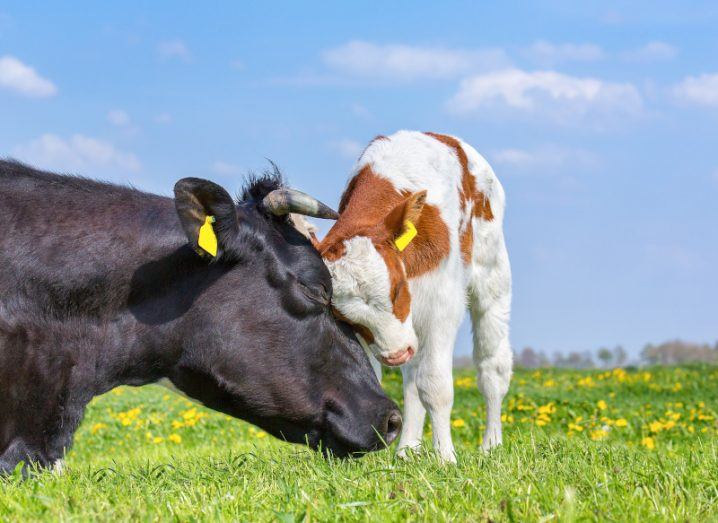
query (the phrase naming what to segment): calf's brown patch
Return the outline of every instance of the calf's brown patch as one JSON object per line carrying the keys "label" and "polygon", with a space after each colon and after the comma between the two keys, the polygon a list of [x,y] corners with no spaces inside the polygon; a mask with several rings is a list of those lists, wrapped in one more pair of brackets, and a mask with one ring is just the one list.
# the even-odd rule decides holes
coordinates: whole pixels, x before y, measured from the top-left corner
{"label": "calf's brown patch", "polygon": [[460,202],[462,214],[466,215],[467,206],[471,206],[471,211],[468,219],[460,232],[460,249],[463,262],[467,264],[471,263],[473,248],[473,227],[471,218],[478,218],[488,221],[492,221],[494,217],[489,200],[483,192],[477,189],[475,176],[470,171],[468,165],[468,158],[460,142],[454,137],[437,133],[427,132],[426,134],[438,140],[453,150],[456,155],[462,170],[462,178],[460,188]]}
{"label": "calf's brown patch", "polygon": [[[336,245],[350,238],[363,235],[371,238],[375,245],[392,245],[395,231],[387,230],[385,218],[409,197],[410,193],[397,191],[390,181],[374,173],[371,165],[365,165],[349,183],[341,199],[339,207],[339,218],[320,245],[320,253],[329,260],[339,258]],[[443,220],[437,207],[425,203],[415,224],[418,234],[402,253],[396,253],[404,263],[407,277],[412,278],[433,270],[448,256],[450,247],[448,228]]]}
{"label": "calf's brown patch", "polygon": [[328,261],[339,259],[344,253],[343,241],[358,236],[368,236],[384,259],[390,276],[392,302],[395,316],[403,322],[410,312],[411,298],[406,279],[415,277],[435,269],[450,252],[449,231],[436,206],[424,203],[420,213],[415,220],[418,236],[400,253],[392,243],[401,230],[397,230],[402,224],[387,225],[387,217],[401,205],[406,205],[412,194],[406,191],[399,192],[389,180],[377,175],[370,165],[366,165],[350,181],[341,199],[339,207],[340,217],[319,246],[320,253]]}

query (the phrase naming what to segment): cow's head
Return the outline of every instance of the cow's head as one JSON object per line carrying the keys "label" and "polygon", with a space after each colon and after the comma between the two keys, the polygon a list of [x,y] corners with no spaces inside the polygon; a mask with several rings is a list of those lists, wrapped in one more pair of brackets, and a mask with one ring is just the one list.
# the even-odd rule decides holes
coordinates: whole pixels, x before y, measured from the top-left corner
{"label": "cow's head", "polygon": [[332,303],[337,316],[348,321],[368,344],[376,357],[386,365],[393,366],[402,365],[411,359],[418,349],[418,342],[412,321],[410,288],[401,254],[413,240],[417,233],[416,227],[425,204],[426,190],[403,196],[385,215],[362,217],[363,222],[337,228],[336,234],[330,233],[318,247],[331,273],[334,289]]}
{"label": "cow's head", "polygon": [[294,228],[288,213],[299,213],[322,217],[335,217],[335,213],[311,197],[282,187],[278,178],[269,176],[254,181],[236,204],[223,188],[209,181],[191,178],[180,180],[175,187],[175,200],[180,222],[195,253],[186,248],[186,256],[197,264],[197,270],[188,269],[185,293],[193,292],[192,285],[203,285],[203,289],[179,321],[180,358],[169,377],[177,388],[208,406],[256,424],[278,438],[322,448],[340,456],[378,449],[395,439],[402,425],[397,405],[385,395],[350,327],[333,316],[330,304],[332,285],[330,275],[312,244]]}

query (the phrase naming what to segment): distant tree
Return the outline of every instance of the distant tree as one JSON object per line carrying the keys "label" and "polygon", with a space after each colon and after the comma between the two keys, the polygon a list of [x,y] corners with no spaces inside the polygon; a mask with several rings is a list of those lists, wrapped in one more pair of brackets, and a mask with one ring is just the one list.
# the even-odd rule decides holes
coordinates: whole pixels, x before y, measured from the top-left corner
{"label": "distant tree", "polygon": [[516,366],[526,368],[536,368],[549,366],[549,360],[543,352],[537,351],[530,347],[525,347],[514,357]]}
{"label": "distant tree", "polygon": [[566,355],[561,353],[557,353],[554,358],[554,366],[559,367],[581,369],[591,368],[595,366],[592,358],[590,354],[586,352],[578,352],[574,351]]}
{"label": "distant tree", "polygon": [[539,366],[539,359],[538,355],[534,349],[530,347],[525,347],[517,356],[516,360],[516,364],[521,367],[528,368],[535,368]]}
{"label": "distant tree", "polygon": [[627,360],[627,354],[625,350],[622,346],[618,345],[613,350],[613,363],[615,367],[620,367],[624,366]]}
{"label": "distant tree", "polygon": [[641,359],[646,363],[650,365],[658,364],[657,357],[657,353],[653,344],[649,343],[644,346],[644,347],[641,353]]}
{"label": "distant tree", "polygon": [[700,344],[681,341],[683,340],[675,340],[658,344],[660,345],[647,344],[641,352],[641,357],[646,364],[671,365],[695,362],[714,363],[718,363],[718,347],[712,347],[708,344]]}
{"label": "distant tree", "polygon": [[611,362],[613,358],[613,352],[607,348],[603,347],[598,350],[597,355],[598,358],[601,362],[603,367],[609,367]]}

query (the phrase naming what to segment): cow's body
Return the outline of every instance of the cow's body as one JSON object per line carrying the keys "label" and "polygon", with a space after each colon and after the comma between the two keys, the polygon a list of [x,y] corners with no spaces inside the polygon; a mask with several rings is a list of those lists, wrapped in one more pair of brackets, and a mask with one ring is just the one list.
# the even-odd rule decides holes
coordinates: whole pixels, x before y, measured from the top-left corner
{"label": "cow's body", "polygon": [[[178,201],[108,184],[36,171],[20,164],[0,161],[0,382],[0,472],[10,470],[21,460],[47,466],[62,458],[91,398],[121,384],[140,385],[166,378],[187,395],[215,409],[259,425],[275,436],[345,454],[377,447],[377,432],[392,440],[382,425],[393,404],[382,392],[361,349],[347,328],[333,320],[329,307],[330,277],[317,253],[286,218],[269,217],[258,203],[267,192],[280,186],[277,178],[263,178],[246,189],[244,200],[236,205],[222,188],[204,180],[185,179],[175,186]],[[211,263],[192,249],[194,220],[212,214],[220,251]]]}
{"label": "cow's body", "polygon": [[[339,220],[318,247],[333,274],[334,305],[371,344],[372,351],[387,364],[403,364],[405,412],[399,451],[421,444],[425,414],[428,409],[433,427],[434,446],[444,460],[454,460],[450,431],[450,414],[453,401],[452,362],[455,338],[468,304],[474,330],[474,354],[480,388],[487,402],[487,424],[483,442],[484,449],[501,443],[501,403],[510,382],[512,359],[508,336],[511,290],[510,266],[503,236],[504,191],[488,163],[471,146],[455,138],[439,134],[402,131],[388,137],[378,137],[367,148],[358,161],[341,203]],[[407,236],[406,222],[411,220],[417,231],[416,237]]]}

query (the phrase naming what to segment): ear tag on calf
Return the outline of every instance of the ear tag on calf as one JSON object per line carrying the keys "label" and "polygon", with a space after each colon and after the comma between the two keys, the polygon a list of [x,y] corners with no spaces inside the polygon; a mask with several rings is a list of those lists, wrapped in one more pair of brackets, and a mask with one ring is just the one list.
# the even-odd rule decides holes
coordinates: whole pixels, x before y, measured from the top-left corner
{"label": "ear tag on calf", "polygon": [[404,230],[400,236],[395,239],[395,245],[400,252],[403,252],[406,248],[413,240],[418,234],[417,230],[415,226],[412,222],[407,220],[404,224]]}
{"label": "ear tag on calf", "polygon": [[208,253],[213,256],[217,256],[218,244],[217,238],[212,225],[215,221],[215,216],[207,216],[204,224],[200,227],[198,241],[198,246]]}

